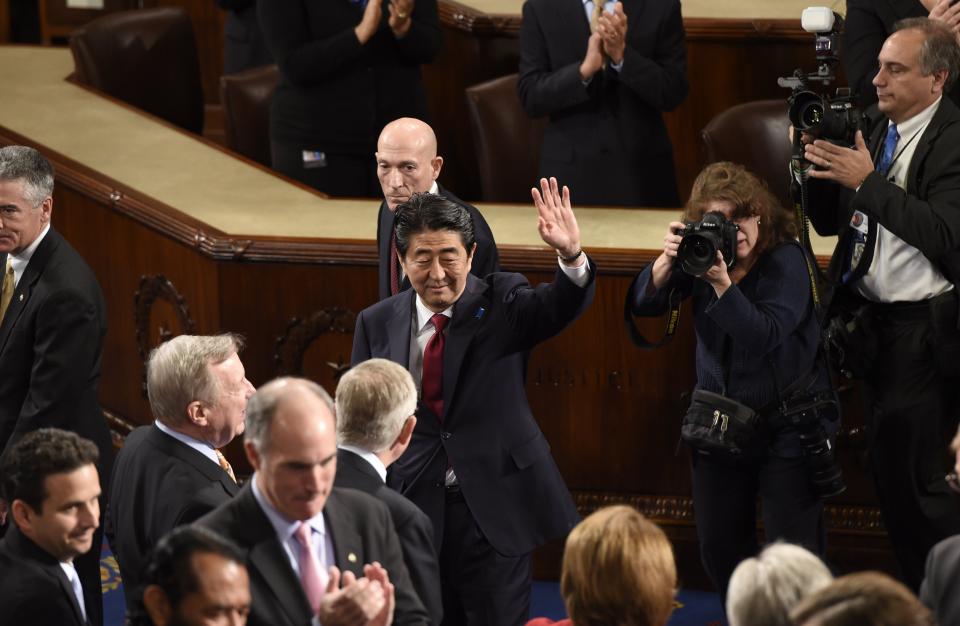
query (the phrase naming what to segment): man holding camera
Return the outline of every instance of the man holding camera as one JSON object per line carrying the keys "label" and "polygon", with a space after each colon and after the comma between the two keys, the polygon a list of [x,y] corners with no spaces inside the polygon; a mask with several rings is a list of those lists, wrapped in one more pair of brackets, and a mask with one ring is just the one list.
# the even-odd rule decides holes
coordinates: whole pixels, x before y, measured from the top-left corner
{"label": "man holding camera", "polygon": [[941,539],[960,532],[960,507],[944,479],[949,467],[947,444],[957,427],[960,380],[960,337],[956,286],[960,281],[960,111],[943,93],[955,82],[960,64],[960,48],[954,35],[945,25],[922,17],[900,21],[879,52],[879,69],[873,81],[878,93],[879,123],[857,134],[854,147],[848,148],[804,135],[805,157],[818,168],[810,170],[810,217],[818,233],[840,236],[828,273],[838,286],[832,311],[848,311],[862,334],[846,348],[858,352],[863,369],[871,462],[886,525],[905,581],[916,590],[922,581],[926,553]]}

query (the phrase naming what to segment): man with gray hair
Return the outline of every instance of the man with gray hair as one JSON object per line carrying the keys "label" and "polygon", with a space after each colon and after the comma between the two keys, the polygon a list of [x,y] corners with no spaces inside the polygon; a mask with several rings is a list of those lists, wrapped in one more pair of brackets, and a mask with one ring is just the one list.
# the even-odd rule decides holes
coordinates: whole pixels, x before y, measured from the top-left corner
{"label": "man with gray hair", "polygon": [[[99,449],[98,474],[107,477],[112,453],[110,434],[98,402],[102,344],[106,330],[105,305],[97,279],[83,259],[51,225],[54,179],[53,167],[37,150],[23,146],[0,147],[0,269],[3,273],[0,289],[0,461],[7,456],[14,445],[27,433],[50,426],[74,432],[94,442]],[[102,624],[99,557],[102,533],[98,528],[90,551],[75,562],[87,597],[88,617],[93,626]],[[7,507],[0,498],[0,534],[4,527]]]}
{"label": "man with gray hair", "polygon": [[428,615],[413,589],[389,512],[385,504],[365,493],[333,487],[338,462],[333,401],[321,386],[301,378],[279,378],[259,388],[247,403],[244,449],[255,473],[237,496],[197,522],[237,544],[245,553],[250,579],[252,601],[249,626],[302,625],[351,626],[428,625]]}
{"label": "man with gray hair", "polygon": [[254,391],[238,355],[243,346],[243,339],[237,335],[223,334],[214,336],[178,336],[156,347],[149,357],[147,369],[147,390],[155,424],[137,428],[128,436],[116,460],[106,520],[106,532],[119,564],[128,606],[132,606],[139,590],[141,569],[149,551],[173,528],[194,521],[232,498],[239,490],[231,467],[220,450],[243,432],[246,403]]}
{"label": "man with gray hair", "polygon": [[411,374],[402,366],[386,359],[374,358],[356,365],[341,378],[336,391],[336,408],[338,443],[336,486],[360,490],[382,500],[390,511],[414,588],[428,610],[433,624],[440,625],[443,614],[439,568],[433,541],[433,526],[426,514],[404,496],[386,486],[387,468],[407,450],[416,424],[417,391]]}
{"label": "man with gray hair", "polygon": [[809,212],[812,223],[821,236],[840,235],[828,273],[837,286],[831,309],[843,329],[857,328],[856,337],[843,347],[844,354],[862,364],[870,462],[883,517],[903,578],[914,591],[921,585],[927,553],[938,541],[960,532],[960,506],[943,479],[951,463],[944,451],[958,424],[960,400],[960,331],[958,327],[958,287],[960,283],[960,110],[945,94],[960,74],[960,50],[954,33],[942,23],[922,17],[899,21],[882,46],[873,83],[877,90],[880,115],[869,128],[857,132],[853,149],[804,134],[805,158],[819,168],[809,170]]}

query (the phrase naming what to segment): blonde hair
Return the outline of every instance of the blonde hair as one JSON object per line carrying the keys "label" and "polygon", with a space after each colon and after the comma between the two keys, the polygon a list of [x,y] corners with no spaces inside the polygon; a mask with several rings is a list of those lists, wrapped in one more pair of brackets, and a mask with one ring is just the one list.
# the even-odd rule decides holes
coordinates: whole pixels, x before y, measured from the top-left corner
{"label": "blonde hair", "polygon": [[374,358],[363,362],[355,366],[342,377],[336,389],[335,400],[338,438],[341,443],[354,445],[376,453],[388,450],[398,436],[406,420],[415,413],[417,402],[417,392],[415,384],[407,369],[386,359]]}
{"label": "blonde hair", "polygon": [[868,571],[844,576],[806,598],[791,612],[790,617],[797,626],[813,623],[823,626],[935,626],[935,621],[929,609],[923,605],[911,591],[902,584],[880,572]]}
{"label": "blonde hair", "polygon": [[671,546],[662,530],[631,506],[618,505],[598,510],[579,523],[568,537],[564,553],[561,581],[561,591],[570,618],[576,626],[663,626],[672,612],[677,583],[676,568]]}

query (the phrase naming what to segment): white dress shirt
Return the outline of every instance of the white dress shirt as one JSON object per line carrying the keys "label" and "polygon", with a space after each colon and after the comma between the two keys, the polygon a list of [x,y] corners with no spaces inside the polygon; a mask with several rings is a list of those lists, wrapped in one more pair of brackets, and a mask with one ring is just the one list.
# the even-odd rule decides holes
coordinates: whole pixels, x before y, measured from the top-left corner
{"label": "white dress shirt", "polygon": [[163,433],[181,442],[204,455],[219,467],[220,463],[215,450],[211,445],[206,442],[199,440],[177,431],[164,424],[158,420],[155,420],[154,424]]}
{"label": "white dress shirt", "polygon": [[349,444],[341,443],[338,448],[354,453],[370,464],[380,477],[383,482],[386,483],[387,469],[380,458],[374,453],[365,449],[354,446]]}
{"label": "white dress shirt", "polygon": [[14,286],[18,284],[29,261],[35,252],[40,243],[50,230],[50,224],[48,222],[34,241],[26,248],[17,255],[10,254],[9,259],[14,271]]}
{"label": "white dress shirt", "polygon": [[[854,289],[867,299],[876,302],[921,301],[934,297],[953,289],[953,285],[946,279],[938,268],[918,249],[906,243],[878,222],[876,226],[874,251],[870,267],[864,276],[854,284]],[[897,129],[900,136],[894,155],[894,161],[887,175],[888,179],[902,189],[906,189],[908,169],[920,137],[931,121],[940,103],[939,99],[931,105],[913,117],[897,125]]]}
{"label": "white dress shirt", "polygon": [[81,581],[73,563],[61,561],[60,565],[71,585],[75,597],[80,608],[83,619],[87,621],[87,614]]}

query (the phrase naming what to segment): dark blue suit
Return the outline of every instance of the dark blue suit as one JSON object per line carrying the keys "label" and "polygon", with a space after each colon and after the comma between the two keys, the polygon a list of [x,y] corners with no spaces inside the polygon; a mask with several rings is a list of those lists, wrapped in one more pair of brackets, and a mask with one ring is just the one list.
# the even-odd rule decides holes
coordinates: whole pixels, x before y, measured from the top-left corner
{"label": "dark blue suit", "polygon": [[[438,418],[423,405],[418,408],[418,422],[408,451],[391,468],[391,484],[423,509],[433,522],[441,555],[441,572],[445,584],[470,589],[470,575],[460,575],[452,582],[445,565],[450,547],[444,543],[446,517],[451,514],[443,477],[449,464],[453,466],[479,542],[487,542],[499,556],[526,558],[534,548],[553,538],[565,536],[579,519],[569,493],[528,404],[525,392],[525,353],[564,329],[589,306],[595,292],[593,268],[586,288],[577,287],[559,269],[553,283],[531,287],[520,273],[493,273],[482,280],[472,275],[455,306],[445,339],[443,370],[443,415]],[[352,359],[353,364],[375,357],[387,358],[408,368],[416,292],[410,289],[363,310],[357,318]],[[479,598],[482,589],[476,590],[479,602],[497,603],[495,598]],[[486,615],[513,615],[508,611]]]}

